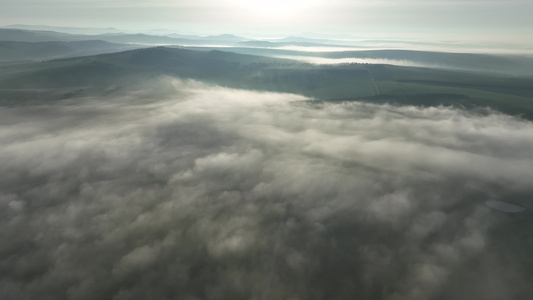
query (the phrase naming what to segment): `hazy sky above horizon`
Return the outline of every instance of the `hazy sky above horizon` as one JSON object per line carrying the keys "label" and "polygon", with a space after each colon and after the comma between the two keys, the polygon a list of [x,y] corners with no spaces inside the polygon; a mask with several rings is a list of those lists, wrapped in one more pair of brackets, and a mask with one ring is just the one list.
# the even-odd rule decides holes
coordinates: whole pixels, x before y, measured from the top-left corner
{"label": "hazy sky above horizon", "polygon": [[225,33],[269,35],[275,34],[290,35],[306,32],[329,34],[348,34],[355,36],[413,37],[467,40],[489,40],[500,37],[510,41],[527,44],[528,37],[533,31],[533,20],[530,16],[533,9],[533,1],[515,0],[506,1],[484,0],[450,0],[446,1],[434,0],[365,0],[361,1],[343,0],[279,0],[261,1],[239,0],[183,0],[179,1],[159,0],[146,1],[140,0],[127,1],[123,0],[0,0],[0,25],[21,24],[42,24],[60,26],[93,27],[113,27],[124,29],[144,30],[159,28],[171,29],[180,32],[221,34]]}

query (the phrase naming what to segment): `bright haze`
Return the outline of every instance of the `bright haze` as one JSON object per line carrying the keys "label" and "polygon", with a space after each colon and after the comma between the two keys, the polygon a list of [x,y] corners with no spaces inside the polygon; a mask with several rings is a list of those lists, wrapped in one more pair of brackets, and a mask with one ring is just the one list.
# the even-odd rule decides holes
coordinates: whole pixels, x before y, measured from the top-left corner
{"label": "bright haze", "polygon": [[96,0],[65,0],[61,1],[13,0],[2,0],[0,4],[2,8],[0,14],[1,25],[20,24],[39,24],[84,27],[116,27],[124,30],[129,29],[142,30],[163,28],[187,32],[218,34],[227,33],[265,35],[294,35],[302,32],[369,37],[380,36],[391,38],[399,37],[421,39],[504,41],[519,44],[532,44],[529,37],[533,35],[533,19],[529,16],[533,8],[533,2],[525,0],[498,1],[494,0],[453,0],[449,1],[433,0],[403,0],[399,1],[387,0],[308,0],[272,0],[268,1],[252,0],[220,0],[172,1],[168,0],[138,1],[114,0],[110,1]]}

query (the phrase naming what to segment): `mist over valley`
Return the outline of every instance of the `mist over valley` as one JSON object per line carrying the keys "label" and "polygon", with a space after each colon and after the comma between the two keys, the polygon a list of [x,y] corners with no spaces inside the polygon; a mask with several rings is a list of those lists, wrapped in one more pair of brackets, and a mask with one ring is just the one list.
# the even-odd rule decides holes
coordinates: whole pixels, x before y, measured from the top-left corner
{"label": "mist over valley", "polygon": [[[530,220],[533,134],[533,123],[493,111],[470,111],[447,107],[400,106],[357,102],[318,103],[297,95],[231,89],[164,77],[146,83],[143,88],[105,97],[88,97],[51,104],[1,108],[1,201],[4,224],[1,230],[4,277],[0,289],[7,298],[144,299],[148,297],[261,299],[267,293],[272,300],[293,297],[310,299],[357,297],[365,299],[421,299],[459,298],[467,292],[471,299],[521,298],[530,293],[527,245]],[[525,207],[528,211],[513,217],[484,205],[487,200],[507,201]]]}

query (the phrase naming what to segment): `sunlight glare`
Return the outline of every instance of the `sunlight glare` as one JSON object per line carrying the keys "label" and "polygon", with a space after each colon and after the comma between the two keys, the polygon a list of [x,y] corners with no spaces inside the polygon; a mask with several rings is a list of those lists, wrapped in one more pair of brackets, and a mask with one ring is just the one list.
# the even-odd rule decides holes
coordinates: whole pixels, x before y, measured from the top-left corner
{"label": "sunlight glare", "polygon": [[296,16],[302,13],[312,7],[316,6],[321,0],[235,0],[237,5],[241,8],[247,11],[257,14],[265,15],[269,14],[286,15],[291,15]]}

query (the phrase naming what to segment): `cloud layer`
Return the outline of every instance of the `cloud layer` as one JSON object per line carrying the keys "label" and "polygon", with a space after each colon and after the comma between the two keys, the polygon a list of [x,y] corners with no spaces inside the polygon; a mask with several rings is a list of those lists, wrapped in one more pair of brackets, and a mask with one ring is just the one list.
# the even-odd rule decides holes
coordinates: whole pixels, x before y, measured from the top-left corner
{"label": "cloud layer", "polygon": [[[531,294],[531,260],[527,257],[533,245],[528,233],[533,170],[533,123],[485,110],[469,111],[441,107],[425,108],[356,103],[316,103],[297,95],[262,93],[207,86],[197,82],[161,79],[156,88],[100,99],[84,99],[78,103],[0,109],[0,294],[2,299],[422,299],[523,299]],[[513,217],[484,206],[486,200],[507,201],[524,206],[528,211]]]}

